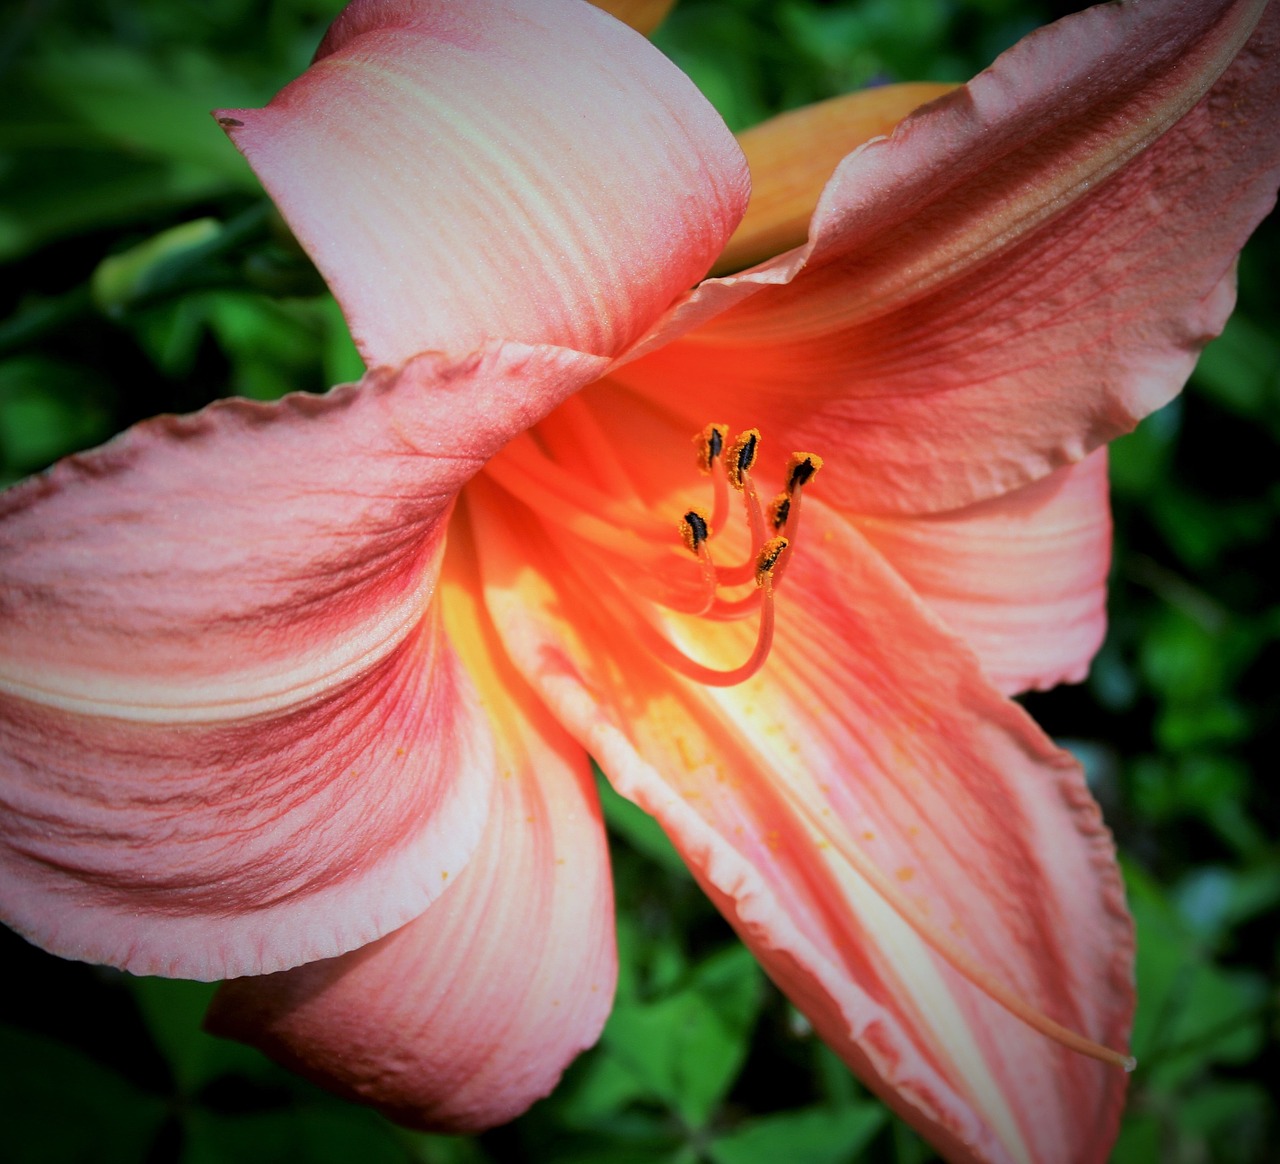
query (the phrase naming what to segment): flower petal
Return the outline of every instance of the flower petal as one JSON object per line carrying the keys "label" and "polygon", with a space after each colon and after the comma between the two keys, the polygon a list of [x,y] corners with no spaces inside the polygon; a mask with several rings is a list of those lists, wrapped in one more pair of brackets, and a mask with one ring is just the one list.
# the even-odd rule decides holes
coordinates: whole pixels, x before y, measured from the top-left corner
{"label": "flower petal", "polygon": [[474,1131],[506,1122],[553,1089],[568,1061],[596,1041],[610,1008],[616,976],[611,890],[604,831],[587,757],[546,712],[504,658],[475,592],[474,565],[461,564],[455,539],[441,595],[450,636],[481,694],[493,728],[501,776],[488,824],[477,852],[446,892],[417,920],[362,950],[274,975],[225,983],[208,1017],[210,1030],[254,1044],[280,1062],[348,1098],[373,1104],[399,1123],[433,1130]]}
{"label": "flower petal", "polygon": [[881,86],[854,92],[778,115],[738,135],[752,178],[751,197],[744,217],[714,267],[715,275],[736,271],[805,243],[810,222],[822,191],[845,156],[872,137],[887,134],[911,111],[956,87],[949,83],[913,83]]}
{"label": "flower petal", "polygon": [[358,946],[418,915],[438,892],[440,871],[460,868],[480,835],[492,767],[488,730],[429,612],[447,516],[457,489],[498,446],[597,373],[599,360],[573,353],[508,346],[453,365],[431,355],[322,397],[293,396],[274,406],[235,401],[142,424],[100,450],[71,459],[0,497],[0,910],[12,926],[55,953],[151,973],[207,978],[274,970]]}
{"label": "flower petal", "polygon": [[910,513],[949,510],[1016,488],[1088,453],[1170,398],[1182,385],[1205,341],[1219,331],[1232,305],[1234,256],[1274,199],[1280,167],[1279,7],[1273,4],[1245,45],[1263,3],[1168,2],[1102,6],[1068,18],[1027,38],[963,88],[907,118],[890,139],[871,141],[843,162],[815,214],[809,247],[742,275],[705,285],[636,350],[647,351],[700,320],[723,313],[682,341],[621,370],[631,384],[656,393],[696,382],[701,411],[735,425],[756,425],[800,448],[842,449],[846,455],[828,469],[827,494],[853,512]]}
{"label": "flower petal", "polygon": [[856,520],[859,530],[927,604],[975,651],[994,686],[1008,694],[1083,680],[1106,630],[1106,584],[1110,558],[1111,526],[1108,498],[1106,448],[1017,491],[954,512],[918,517],[875,517]]}
{"label": "flower petal", "polygon": [[[1110,841],[1074,761],[1051,745],[1022,711],[991,689],[963,645],[945,633],[855,530],[818,502],[806,507],[806,536],[781,588],[775,648],[762,674],[737,688],[710,690],[686,682],[657,664],[626,631],[648,615],[611,579],[533,554],[528,528],[508,502],[496,499],[474,508],[487,603],[514,661],[622,791],[659,819],[706,889],[777,982],[860,1076],[952,1160],[1102,1162],[1115,1133],[1125,1088],[1124,1072],[1070,1051],[1014,1017],[972,981],[1000,982],[1041,1014],[1112,1047],[1123,1047],[1132,1013],[1132,939]],[[728,637],[669,617],[665,629],[701,658],[729,662],[750,652],[749,632]]]}
{"label": "flower petal", "polygon": [[619,352],[708,269],[744,211],[748,179],[740,151],[723,123],[684,75],[640,36],[592,6],[572,0],[475,0],[464,7],[388,0],[356,0],[335,22],[310,69],[262,110],[221,110],[219,116],[343,304],[359,348],[369,362],[397,362],[428,347],[460,354],[492,338],[556,344],[601,354]]}

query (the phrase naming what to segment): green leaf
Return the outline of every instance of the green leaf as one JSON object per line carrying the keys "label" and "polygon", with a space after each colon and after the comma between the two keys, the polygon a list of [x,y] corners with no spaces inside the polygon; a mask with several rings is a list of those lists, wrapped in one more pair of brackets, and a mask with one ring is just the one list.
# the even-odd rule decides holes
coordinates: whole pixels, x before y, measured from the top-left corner
{"label": "green leaf", "polygon": [[1236,1160],[1265,1159],[1267,1127],[1272,1108],[1270,1097],[1261,1085],[1251,1082],[1222,1082],[1209,1087],[1201,1088],[1186,1097],[1177,1110],[1177,1123],[1183,1139],[1198,1138],[1206,1148],[1215,1148],[1214,1158]]}
{"label": "green leaf", "polygon": [[214,219],[205,217],[174,226],[121,253],[110,256],[99,264],[91,279],[91,289],[95,304],[108,315],[119,315],[136,301],[148,295],[157,282],[163,282],[165,268],[180,264],[191,252],[199,250],[220,234],[220,224]]}
{"label": "green leaf", "polygon": [[186,1148],[180,1164],[278,1164],[282,1161],[303,1161],[307,1164],[404,1164],[405,1154],[390,1126],[375,1113],[337,1100],[265,1113],[241,1116],[217,1116],[200,1109],[192,1109],[186,1121]]}
{"label": "green leaf", "polygon": [[733,1133],[716,1138],[709,1146],[709,1153],[715,1164],[772,1164],[784,1160],[801,1160],[808,1164],[845,1164],[856,1157],[889,1120],[886,1110],[879,1104],[864,1103],[837,1110],[809,1109],[777,1115],[753,1121]]}
{"label": "green leaf", "polygon": [[1163,408],[1145,418],[1133,432],[1112,442],[1108,449],[1109,467],[1112,489],[1120,497],[1142,497],[1166,486],[1169,479],[1169,468],[1178,436],[1181,430],[1182,400],[1176,399]]}
{"label": "green leaf", "polygon": [[1257,973],[1222,969],[1209,960],[1202,943],[1150,878],[1129,867],[1125,879],[1138,933],[1137,985],[1139,1003],[1132,1043],[1144,1081],[1161,1090],[1174,1090],[1202,1072],[1209,1064],[1245,1062],[1258,1052],[1265,1040],[1264,1004],[1268,995],[1265,980]]}
{"label": "green leaf", "polygon": [[559,1117],[566,1126],[585,1129],[610,1125],[626,1108],[650,1095],[651,1090],[642,1075],[621,1058],[602,1048],[593,1052],[583,1065],[583,1069],[569,1086],[561,1086],[554,1099]]}
{"label": "green leaf", "polygon": [[1280,864],[1274,861],[1244,871],[1216,864],[1193,867],[1175,886],[1173,896],[1181,915],[1210,948],[1216,948],[1224,944],[1228,934],[1243,922],[1280,906]]}
{"label": "green leaf", "polygon": [[763,94],[758,62],[759,35],[750,15],[739,9],[711,6],[679,5],[655,33],[653,40],[692,80],[734,131],[741,130],[764,119],[770,110]]}
{"label": "green leaf", "polygon": [[474,1139],[468,1137],[435,1135],[410,1132],[397,1128],[394,1135],[406,1147],[410,1158],[418,1164],[486,1164],[489,1158]]}
{"label": "green leaf", "polygon": [[1110,1158],[1113,1164],[1165,1164],[1167,1157],[1163,1147],[1162,1126],[1157,1116],[1144,1112],[1129,1112],[1125,1117]]}
{"label": "green leaf", "polygon": [[257,1051],[233,1041],[217,1038],[202,1031],[202,1021],[217,984],[151,977],[128,977],[127,981],[151,1036],[170,1067],[178,1094],[189,1098],[214,1079],[230,1074],[269,1079],[280,1077],[280,1071]]}
{"label": "green leaf", "polygon": [[241,157],[209,114],[215,106],[264,105],[272,92],[234,73],[196,46],[177,47],[156,56],[126,46],[100,41],[75,45],[64,43],[31,64],[28,75],[45,99],[47,109],[56,110],[127,155],[155,158],[181,164],[202,172],[225,189],[258,190],[258,183]]}
{"label": "green leaf", "polygon": [[22,357],[0,362],[0,473],[11,481],[42,468],[61,457],[98,443],[111,435],[111,417],[107,396],[95,379],[80,368],[54,360],[37,357]]}
{"label": "green leaf", "polygon": [[3,1154],[11,1164],[60,1164],[65,1161],[92,1161],[97,1164],[133,1164],[148,1157],[148,1151],[166,1115],[166,1106],[159,1098],[145,1093],[84,1054],[56,1042],[12,1028],[0,1027],[0,1063],[5,1064],[5,1084],[0,1090],[0,1126],[3,1130]]}
{"label": "green leaf", "polygon": [[1220,404],[1248,420],[1268,425],[1273,435],[1280,439],[1280,342],[1266,329],[1241,314],[1237,314],[1229,319],[1220,337],[1206,347],[1197,365],[1194,380],[1196,388]]}
{"label": "green leaf", "polygon": [[654,1098],[666,1105],[691,1128],[704,1128],[733,1083],[745,1059],[751,1032],[763,998],[763,976],[748,950],[737,945],[711,957],[697,967],[687,987],[662,1001],[650,1004],[619,1001],[605,1029],[602,1041],[608,1051],[630,1070]]}
{"label": "green leaf", "polygon": [[14,154],[14,168],[22,171],[22,182],[6,193],[0,207],[0,261],[12,260],[52,241],[102,227],[145,222],[221,193],[225,184],[200,168],[123,155],[112,146],[86,145],[82,147],[49,147]]}

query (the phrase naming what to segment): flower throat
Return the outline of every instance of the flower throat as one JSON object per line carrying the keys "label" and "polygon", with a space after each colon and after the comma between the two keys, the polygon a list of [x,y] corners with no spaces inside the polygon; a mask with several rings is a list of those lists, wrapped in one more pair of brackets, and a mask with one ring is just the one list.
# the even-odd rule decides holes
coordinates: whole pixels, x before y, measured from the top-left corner
{"label": "flower throat", "polygon": [[[700,469],[714,480],[713,513],[694,507],[683,513],[678,528],[685,547],[696,556],[701,567],[703,600],[696,614],[715,620],[730,620],[761,612],[756,647],[744,664],[726,671],[701,665],[673,647],[658,651],[664,662],[694,680],[710,686],[734,686],[752,677],[762,667],[772,645],[774,622],[774,596],[792,556],[798,531],[803,487],[823,465],[817,454],[793,453],[787,464],[784,490],[772,501],[766,519],[751,472],[757,457],[761,439],[758,429],[747,429],[726,446],[728,427],[709,423],[694,439]],[[736,565],[716,565],[712,555],[710,540],[723,530],[728,520],[730,486],[742,495],[751,537],[751,552],[745,561]],[[722,597],[721,588],[739,586],[754,580],[756,592],[738,600]]]}
{"label": "flower throat", "polygon": [[[583,540],[602,557],[592,588],[603,598],[609,579],[621,583],[619,597],[629,608],[616,616],[667,667],[706,686],[727,687],[743,683],[759,671],[769,656],[774,636],[776,594],[795,552],[804,490],[822,466],[822,458],[812,453],[793,453],[784,467],[784,488],[766,508],[752,476],[761,444],[761,432],[751,428],[730,439],[727,425],[709,423],[694,438],[697,466],[713,483],[712,510],[696,506],[686,508],[676,524],[680,542],[697,561],[696,575],[681,560],[671,526],[655,518],[652,505],[641,500],[623,465],[611,454],[617,442],[601,431],[590,410],[571,401],[556,413],[556,427],[518,437],[486,468],[490,476],[542,518]],[[756,643],[742,664],[723,669],[701,663],[681,649],[660,626],[656,607],[713,623],[759,618]],[[730,523],[731,492],[741,495],[750,542],[744,559],[728,563],[717,560],[712,548]],[[556,446],[570,442],[577,473],[562,468]],[[589,473],[603,487],[594,490],[586,478]]]}

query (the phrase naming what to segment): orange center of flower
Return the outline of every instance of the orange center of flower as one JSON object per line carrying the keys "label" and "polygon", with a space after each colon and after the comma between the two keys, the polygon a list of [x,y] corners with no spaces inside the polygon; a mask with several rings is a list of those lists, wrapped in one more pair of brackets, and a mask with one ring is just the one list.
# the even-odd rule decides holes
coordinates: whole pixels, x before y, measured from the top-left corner
{"label": "orange center of flower", "polygon": [[[619,583],[615,597],[632,609],[617,615],[666,666],[706,686],[734,686],[756,675],[768,657],[774,636],[776,594],[795,552],[804,489],[823,463],[817,454],[794,453],[786,464],[783,489],[765,511],[752,475],[762,439],[758,430],[751,428],[730,441],[727,426],[711,423],[695,436],[697,466],[713,480],[712,512],[695,505],[685,508],[677,523],[679,543],[670,526],[655,516],[655,505],[642,499],[622,462],[610,454],[618,440],[600,432],[592,412],[571,402],[556,413],[556,421],[515,439],[488,467],[489,475],[551,525],[559,526],[579,543],[571,555],[579,567],[593,558],[599,568],[592,585],[609,606],[610,580]],[[758,617],[756,643],[742,663],[724,669],[700,662],[674,643],[655,607],[717,624]],[[714,549],[730,524],[731,490],[741,495],[750,547],[740,560],[725,563]],[[696,560],[697,573],[690,572],[678,543]],[[560,450],[571,452],[573,464],[567,467]]]}
{"label": "orange center of flower", "polygon": [[[696,507],[685,512],[678,525],[684,546],[696,556],[701,567],[703,594],[697,615],[726,621],[760,610],[759,631],[755,650],[741,666],[724,671],[703,666],[670,645],[659,653],[669,665],[701,683],[714,686],[732,686],[754,676],[767,657],[773,638],[775,593],[790,560],[798,531],[802,488],[823,464],[817,454],[793,454],[786,469],[786,488],[773,502],[766,522],[751,471],[756,462],[761,438],[757,429],[746,430],[727,446],[728,426],[710,423],[695,438],[698,466],[714,481],[714,507],[711,515]],[[742,494],[751,538],[750,556],[737,566],[717,565],[713,559],[710,541],[726,527],[729,510],[728,486]],[[734,599],[726,596],[721,591],[752,581],[758,593]]]}

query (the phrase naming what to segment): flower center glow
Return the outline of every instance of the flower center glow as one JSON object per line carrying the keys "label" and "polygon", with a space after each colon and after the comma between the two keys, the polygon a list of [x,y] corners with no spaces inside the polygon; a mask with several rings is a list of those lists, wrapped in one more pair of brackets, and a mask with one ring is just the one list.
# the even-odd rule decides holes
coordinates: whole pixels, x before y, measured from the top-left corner
{"label": "flower center glow", "polygon": [[[631,608],[619,617],[652,654],[673,670],[706,686],[731,687],[752,678],[766,662],[774,639],[776,594],[795,555],[804,489],[823,464],[817,454],[795,452],[785,464],[783,489],[765,509],[753,476],[762,440],[759,430],[749,428],[731,440],[727,425],[709,424],[694,437],[696,466],[712,481],[712,508],[690,505],[663,519],[661,505],[643,497],[628,473],[628,455],[620,445],[623,434],[606,433],[590,408],[573,400],[556,412],[553,420],[515,439],[487,468],[488,475],[550,526],[569,536],[571,560],[578,566],[592,561],[596,568],[594,590],[615,581],[618,598]],[[757,618],[756,640],[743,662],[723,667],[699,661],[676,644],[663,626],[662,610],[711,624]],[[748,544],[743,555],[741,531],[731,529],[731,492],[741,496]],[[739,547],[736,555],[721,548],[725,541]]]}

